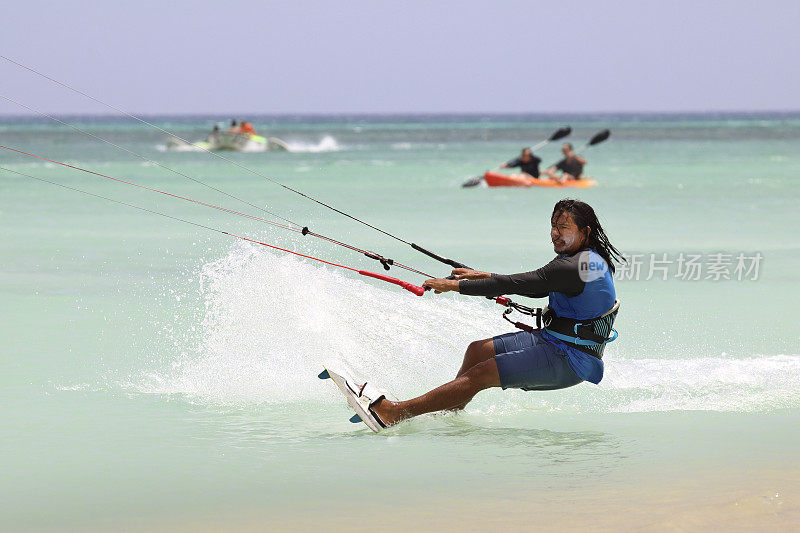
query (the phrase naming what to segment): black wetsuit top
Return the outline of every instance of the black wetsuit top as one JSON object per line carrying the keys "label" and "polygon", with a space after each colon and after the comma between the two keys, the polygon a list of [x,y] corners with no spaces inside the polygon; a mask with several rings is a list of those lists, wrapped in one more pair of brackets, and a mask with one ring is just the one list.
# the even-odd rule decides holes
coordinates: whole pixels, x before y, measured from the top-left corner
{"label": "black wetsuit top", "polygon": [[520,156],[507,162],[506,167],[520,167],[521,171],[526,173],[536,178],[540,176],[539,166],[541,159],[532,154],[530,162],[523,162]]}
{"label": "black wetsuit top", "polygon": [[561,160],[555,165],[557,169],[562,171],[563,173],[567,173],[577,178],[581,177],[583,170],[583,165],[576,159],[578,158],[573,158],[570,162],[565,159]]}
{"label": "black wetsuit top", "polygon": [[579,264],[580,254],[576,253],[570,256],[560,255],[544,266],[536,270],[522,273],[507,275],[493,274],[488,278],[476,280],[460,280],[459,285],[459,293],[466,295],[495,297],[505,294],[516,294],[533,298],[541,298],[547,296],[552,292],[562,293],[569,297],[575,297],[583,292],[586,284],[579,274]]}

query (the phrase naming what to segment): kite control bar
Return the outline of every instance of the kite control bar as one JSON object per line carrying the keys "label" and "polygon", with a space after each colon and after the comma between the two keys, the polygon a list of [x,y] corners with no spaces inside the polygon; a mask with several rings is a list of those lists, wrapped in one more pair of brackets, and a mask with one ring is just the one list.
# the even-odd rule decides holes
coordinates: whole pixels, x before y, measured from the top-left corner
{"label": "kite control bar", "polygon": [[426,291],[426,289],[420,286],[414,285],[396,278],[373,272],[362,270],[358,270],[358,274],[377,279],[397,285],[408,291],[413,293],[418,296],[422,296]]}

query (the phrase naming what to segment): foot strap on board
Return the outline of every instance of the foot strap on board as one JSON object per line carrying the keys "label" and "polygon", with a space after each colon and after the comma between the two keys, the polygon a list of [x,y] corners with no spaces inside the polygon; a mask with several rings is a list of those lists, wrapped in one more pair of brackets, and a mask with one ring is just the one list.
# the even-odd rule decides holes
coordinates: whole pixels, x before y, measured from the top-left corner
{"label": "foot strap on board", "polygon": [[347,380],[348,385],[356,396],[358,401],[366,412],[373,416],[375,420],[382,428],[388,427],[372,409],[373,405],[382,399],[386,398],[388,392],[378,388],[374,385],[368,382],[361,385],[360,386]]}

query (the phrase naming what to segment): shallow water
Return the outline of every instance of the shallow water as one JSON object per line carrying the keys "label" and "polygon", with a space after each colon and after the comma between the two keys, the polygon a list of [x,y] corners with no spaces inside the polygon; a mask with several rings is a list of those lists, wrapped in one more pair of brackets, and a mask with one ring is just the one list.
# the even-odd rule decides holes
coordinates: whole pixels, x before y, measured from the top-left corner
{"label": "shallow water", "polygon": [[[593,489],[620,497],[627,480],[668,486],[721,473],[796,471],[800,395],[795,384],[800,374],[796,304],[800,247],[785,231],[800,221],[796,183],[800,170],[800,118],[791,115],[739,116],[463,117],[265,117],[253,120],[259,131],[288,140],[298,152],[231,154],[225,156],[446,256],[495,272],[529,270],[550,260],[548,215],[561,190],[461,189],[460,184],[569,122],[576,146],[607,126],[613,138],[585,152],[598,188],[567,192],[594,205],[613,243],[628,254],[643,254],[641,276],[618,281],[620,339],[607,348],[605,380],[555,392],[486,391],[461,414],[424,416],[377,435],[347,421],[351,413],[333,385],[315,378],[324,362],[339,360],[405,399],[452,379],[468,342],[507,331],[499,307],[484,300],[449,295],[416,297],[386,284],[190,226],[0,171],[1,334],[3,338],[0,411],[3,422],[1,498],[9,504],[0,524],[9,529],[106,528],[124,523],[131,529],[177,528],[205,516],[276,517],[350,505],[359,497],[378,507],[388,499],[447,500],[455,513],[461,503],[513,493],[526,494],[525,504]],[[123,120],[69,116],[68,121],[323,234],[357,244],[437,276],[447,270],[399,243],[205,153],[164,151],[164,135]],[[1,166],[359,268],[382,271],[380,265],[358,254],[279,229],[2,151]],[[199,185],[70,130],[38,120],[0,120],[0,144],[237,210],[247,208]],[[156,123],[191,139],[201,139],[213,117],[155,118]],[[701,254],[704,269],[698,282],[677,278],[677,257]],[[735,257],[761,253],[757,279],[736,280]],[[714,253],[731,254],[725,270],[733,279],[705,279]],[[649,281],[650,254],[667,254],[668,280],[656,269]],[[418,284],[425,278],[393,268],[390,274]],[[786,485],[783,477],[766,475],[760,487]],[[557,145],[540,151],[545,163],[558,159]],[[736,487],[720,486],[719,491],[748,490],[746,475]]]}

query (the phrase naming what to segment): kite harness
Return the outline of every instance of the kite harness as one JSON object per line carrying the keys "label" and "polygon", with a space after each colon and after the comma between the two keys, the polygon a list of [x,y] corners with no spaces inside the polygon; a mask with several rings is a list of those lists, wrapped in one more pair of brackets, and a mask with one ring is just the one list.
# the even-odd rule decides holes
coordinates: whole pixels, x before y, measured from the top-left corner
{"label": "kite harness", "polygon": [[[613,341],[618,337],[618,333],[613,328],[613,324],[618,312],[620,304],[617,299],[612,308],[601,316],[589,319],[577,319],[558,316],[554,310],[546,306],[542,308],[532,308],[518,304],[503,296],[493,298],[498,304],[508,307],[503,313],[503,318],[519,329],[530,332],[537,330],[542,330],[568,345],[601,359],[604,345]],[[520,322],[511,320],[508,316],[514,310],[536,318],[536,327]]]}

